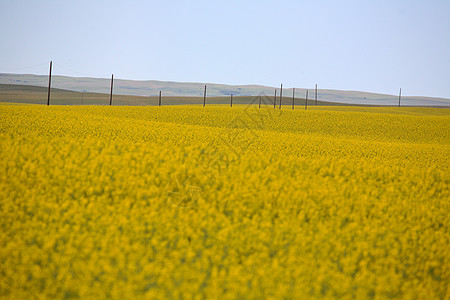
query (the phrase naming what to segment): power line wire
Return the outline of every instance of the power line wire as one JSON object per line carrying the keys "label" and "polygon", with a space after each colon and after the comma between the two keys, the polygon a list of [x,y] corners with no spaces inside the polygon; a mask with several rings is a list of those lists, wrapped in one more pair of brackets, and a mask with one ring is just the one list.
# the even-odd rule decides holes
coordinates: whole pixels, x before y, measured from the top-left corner
{"label": "power line wire", "polygon": [[[27,66],[12,68],[7,68],[1,67],[0,69],[4,69],[12,71],[18,70],[33,69],[46,65],[48,65],[48,62],[44,63],[43,63],[35,65]],[[4,72],[6,71],[1,71]]]}
{"label": "power line wire", "polygon": [[61,64],[56,62],[53,62],[53,64],[65,70],[74,74],[75,74],[88,77],[96,77],[107,78],[110,76],[108,75],[90,74],[85,73],[76,71]]}

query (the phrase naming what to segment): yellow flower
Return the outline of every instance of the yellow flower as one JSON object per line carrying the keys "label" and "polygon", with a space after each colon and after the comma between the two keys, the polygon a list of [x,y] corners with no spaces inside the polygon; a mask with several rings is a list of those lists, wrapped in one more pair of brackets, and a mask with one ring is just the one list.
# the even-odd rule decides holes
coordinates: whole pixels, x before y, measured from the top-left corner
{"label": "yellow flower", "polygon": [[450,111],[430,108],[312,107],[308,110],[278,110],[241,106],[96,107],[13,105],[1,104],[0,112],[0,297],[5,298],[134,298],[255,299],[366,298],[445,298],[450,280],[449,229],[450,175]]}

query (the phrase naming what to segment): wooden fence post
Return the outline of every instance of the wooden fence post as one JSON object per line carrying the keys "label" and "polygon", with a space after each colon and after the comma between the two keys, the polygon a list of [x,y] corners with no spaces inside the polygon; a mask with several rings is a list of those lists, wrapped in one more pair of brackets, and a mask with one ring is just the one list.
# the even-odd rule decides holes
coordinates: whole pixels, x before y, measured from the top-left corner
{"label": "wooden fence post", "polygon": [[275,110],[276,107],[276,102],[277,90],[275,89],[274,99],[273,104]]}
{"label": "wooden fence post", "polygon": [[48,92],[47,106],[48,106],[50,102],[50,98],[51,82],[52,66],[52,61],[50,61],[50,66],[49,77]]}
{"label": "wooden fence post", "polygon": [[230,105],[231,108],[233,104],[233,94],[229,95],[231,96]]}
{"label": "wooden fence post", "polygon": [[307,108],[308,94],[308,89],[306,90],[305,105],[305,111]]}
{"label": "wooden fence post", "polygon": [[295,93],[295,88],[293,88],[292,103],[292,109],[294,109],[294,105]]}
{"label": "wooden fence post", "polygon": [[317,90],[318,86],[316,83],[315,88],[315,105],[317,105]]}
{"label": "wooden fence post", "polygon": [[204,87],[204,93],[203,102],[203,106],[207,105],[206,104],[206,84]]}
{"label": "wooden fence post", "polygon": [[111,79],[111,83],[110,98],[110,106],[112,105],[112,101],[113,89],[113,73]]}
{"label": "wooden fence post", "polygon": [[398,107],[400,107],[401,97],[402,89],[400,88],[399,94]]}
{"label": "wooden fence post", "polygon": [[282,103],[282,92],[283,84],[281,84],[280,94],[280,98],[279,109],[281,109]]}

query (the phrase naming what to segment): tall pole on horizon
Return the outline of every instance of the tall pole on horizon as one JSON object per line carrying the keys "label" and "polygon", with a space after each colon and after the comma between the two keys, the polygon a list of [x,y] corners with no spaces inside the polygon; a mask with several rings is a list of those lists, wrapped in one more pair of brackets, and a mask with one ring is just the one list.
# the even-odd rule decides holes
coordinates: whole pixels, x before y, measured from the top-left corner
{"label": "tall pole on horizon", "polygon": [[295,88],[293,88],[292,103],[292,109],[294,109],[294,101],[295,97],[294,99],[295,95]]}
{"label": "tall pole on horizon", "polygon": [[399,98],[398,103],[398,107],[400,107],[401,97],[402,90],[401,87],[399,92],[399,96],[398,100]]}
{"label": "tall pole on horizon", "polygon": [[273,104],[275,110],[276,107],[276,102],[277,90],[275,89],[274,99]]}
{"label": "tall pole on horizon", "polygon": [[203,106],[205,106],[206,102],[206,88],[207,88],[205,84],[204,89],[203,102]]}
{"label": "tall pole on horizon", "polygon": [[163,92],[159,91],[159,106],[161,106],[162,100],[161,93]]}
{"label": "tall pole on horizon", "polygon": [[52,61],[50,61],[49,79],[48,89],[48,93],[47,106],[48,106],[50,102],[50,98],[51,82],[52,66]]}
{"label": "tall pole on horizon", "polygon": [[280,93],[280,98],[279,109],[281,109],[282,103],[282,94],[283,84],[281,84]]}
{"label": "tall pole on horizon", "polygon": [[113,75],[112,73],[111,82],[110,97],[110,106],[112,105],[112,101],[113,87],[113,79],[114,81],[113,76]]}
{"label": "tall pole on horizon", "polygon": [[232,107],[233,103],[233,94],[229,95],[231,96],[230,99],[231,97],[230,102],[230,107]]}
{"label": "tall pole on horizon", "polygon": [[308,89],[306,90],[305,105],[305,111],[307,108],[308,94]]}
{"label": "tall pole on horizon", "polygon": [[315,88],[315,105],[317,105],[317,95],[318,97],[317,90],[318,92],[317,88],[318,90],[318,86],[316,83]]}

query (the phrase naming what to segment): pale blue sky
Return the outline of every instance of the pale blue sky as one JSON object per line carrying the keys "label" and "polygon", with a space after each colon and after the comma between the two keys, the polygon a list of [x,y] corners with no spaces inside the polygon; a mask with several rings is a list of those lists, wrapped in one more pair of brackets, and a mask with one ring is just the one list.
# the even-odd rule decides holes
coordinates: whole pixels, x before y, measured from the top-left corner
{"label": "pale blue sky", "polygon": [[128,79],[203,82],[231,84],[260,84],[278,87],[281,82],[286,87],[313,88],[316,83],[322,88],[376,92],[396,94],[401,86],[405,95],[435,96],[450,98],[450,0],[330,1],[143,1],[48,1],[0,0],[0,73],[24,73],[47,74],[49,60],[55,61],[54,74],[75,76],[88,75],[95,77],[108,77],[113,72],[116,78]]}

